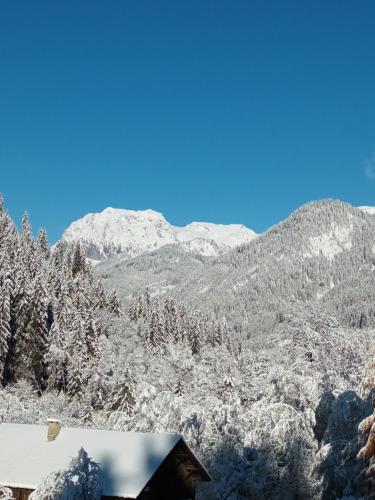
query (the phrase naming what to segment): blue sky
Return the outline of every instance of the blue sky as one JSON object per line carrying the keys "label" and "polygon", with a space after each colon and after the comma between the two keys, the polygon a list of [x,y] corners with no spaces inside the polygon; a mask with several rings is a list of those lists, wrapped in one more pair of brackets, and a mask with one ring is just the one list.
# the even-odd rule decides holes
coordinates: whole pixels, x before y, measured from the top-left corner
{"label": "blue sky", "polygon": [[98,211],[107,206],[136,209],[152,208],[162,212],[170,222],[180,226],[196,219],[226,223],[243,223],[257,231],[264,230],[307,201],[325,197],[340,198],[353,204],[375,204],[375,64],[374,0],[318,0],[311,2],[284,0],[188,0],[118,0],[94,1],[66,0],[62,2],[4,0],[0,12],[0,190],[4,193],[9,211],[18,221],[27,208],[35,230],[43,224],[53,242],[71,221],[91,211]]}

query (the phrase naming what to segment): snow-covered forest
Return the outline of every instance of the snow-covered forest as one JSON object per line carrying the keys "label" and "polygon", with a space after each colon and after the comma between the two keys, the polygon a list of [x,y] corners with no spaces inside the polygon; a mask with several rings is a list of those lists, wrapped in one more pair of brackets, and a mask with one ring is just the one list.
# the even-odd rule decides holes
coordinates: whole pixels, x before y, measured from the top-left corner
{"label": "snow-covered forest", "polygon": [[45,423],[47,418],[58,416],[64,424],[137,431],[171,431],[181,433],[213,475],[213,481],[199,488],[198,499],[311,499],[362,498],[371,490],[372,420],[358,426],[373,410],[374,369],[373,365],[375,237],[375,216],[343,203],[329,200],[306,205],[261,236],[222,255],[207,257],[171,245],[128,259],[115,258],[92,269],[78,243],[74,245],[59,243],[50,249],[43,228],[34,239],[27,214],[19,232],[1,202],[0,213],[0,366],[2,385],[0,392],[0,413],[3,420],[11,422]]}

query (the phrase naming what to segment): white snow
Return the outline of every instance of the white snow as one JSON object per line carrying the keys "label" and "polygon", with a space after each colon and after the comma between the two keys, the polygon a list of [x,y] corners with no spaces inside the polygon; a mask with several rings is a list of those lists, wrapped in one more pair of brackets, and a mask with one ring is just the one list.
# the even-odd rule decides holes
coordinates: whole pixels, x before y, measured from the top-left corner
{"label": "white snow", "polygon": [[375,215],[375,207],[367,206],[359,206],[361,207],[357,207],[361,210],[366,213],[373,215]]}
{"label": "white snow", "polygon": [[221,248],[212,240],[205,240],[202,238],[193,239],[188,241],[184,241],[180,243],[183,248],[187,251],[193,253],[198,254],[209,257],[213,257],[219,255]]}
{"label": "white snow", "polygon": [[161,434],[126,432],[63,427],[56,440],[51,442],[47,442],[47,426],[0,423],[0,484],[8,486],[35,489],[49,473],[67,468],[72,458],[76,456],[81,446],[89,454],[87,455],[104,468],[108,467],[109,474],[105,474],[103,495],[130,498],[136,498],[156,471],[162,462],[182,437],[175,434]]}
{"label": "white snow", "polygon": [[243,225],[239,224],[231,224],[227,225],[202,222],[193,222],[182,228],[174,227],[179,241],[189,241],[197,239],[208,240],[214,241],[218,246],[231,247],[235,247],[252,239],[256,236],[256,233],[247,228]]}
{"label": "white snow", "polygon": [[93,260],[102,260],[120,253],[125,253],[131,257],[157,249],[164,245],[175,243],[176,237],[172,228],[162,215],[151,210],[137,211],[107,208],[100,213],[89,214],[71,224],[64,233],[62,239],[68,243],[75,243],[80,241],[87,252],[87,256]]}
{"label": "white snow", "polygon": [[251,240],[257,236],[255,232],[242,225],[235,224],[227,225],[199,222],[194,222],[184,227],[176,227],[167,222],[163,215],[153,210],[136,211],[121,209],[107,208],[101,212],[89,214],[71,224],[64,233],[61,239],[70,245],[80,241],[88,257],[93,264],[97,261],[105,260],[119,254],[132,257],[155,250],[169,244],[177,244],[189,251],[208,256],[216,256],[223,250],[227,250]]}
{"label": "white snow", "polygon": [[175,285],[165,285],[154,288],[153,286],[148,287],[150,288],[150,295],[151,297],[155,297],[167,294],[169,292],[175,288],[177,286]]}
{"label": "white snow", "polygon": [[320,255],[321,252],[324,257],[332,260],[336,255],[340,253],[345,249],[349,249],[352,247],[351,234],[354,226],[351,224],[348,226],[332,226],[331,230],[327,233],[312,237],[309,238],[310,248],[312,255]]}

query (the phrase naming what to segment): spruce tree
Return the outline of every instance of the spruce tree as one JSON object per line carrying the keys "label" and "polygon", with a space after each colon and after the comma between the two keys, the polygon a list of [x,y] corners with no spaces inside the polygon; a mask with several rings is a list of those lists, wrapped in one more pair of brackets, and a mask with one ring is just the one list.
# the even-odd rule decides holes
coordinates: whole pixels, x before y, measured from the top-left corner
{"label": "spruce tree", "polygon": [[75,247],[73,255],[72,264],[72,272],[73,276],[76,276],[77,274],[85,272],[87,267],[86,264],[85,258],[81,249],[80,243],[78,242]]}
{"label": "spruce tree", "polygon": [[198,312],[194,312],[194,313],[191,319],[191,324],[189,332],[189,342],[192,350],[192,354],[196,355],[200,353],[203,342],[204,327],[202,319]]}
{"label": "spruce tree", "polygon": [[48,332],[47,313],[46,292],[40,278],[38,278],[34,285],[31,299],[30,310],[30,319],[26,327],[25,336],[25,341],[27,352],[26,354],[30,372],[32,379],[39,387],[43,388],[45,380],[45,366],[44,357],[46,353],[48,345]]}
{"label": "spruce tree", "polygon": [[71,399],[76,398],[80,400],[84,393],[85,382],[84,377],[84,369],[85,367],[81,358],[79,355],[73,355],[70,360],[68,372],[67,393]]}
{"label": "spruce tree", "polygon": [[116,316],[120,316],[121,314],[121,304],[119,299],[115,290],[112,290],[109,295],[107,303],[108,303],[108,308],[110,312],[111,312]]}
{"label": "spruce tree", "polygon": [[41,228],[38,233],[37,242],[37,244],[39,251],[43,258],[48,259],[50,256],[50,250],[48,244],[48,239],[46,231],[44,228]]}
{"label": "spruce tree", "polygon": [[134,388],[134,381],[130,372],[127,368],[122,376],[121,376],[111,392],[108,403],[106,406],[106,410],[109,412],[118,411],[123,412],[128,415],[132,414],[135,405]]}
{"label": "spruce tree", "polygon": [[150,313],[150,317],[148,327],[148,341],[152,347],[156,347],[161,345],[164,341],[163,330],[160,311],[155,309]]}
{"label": "spruce tree", "polygon": [[11,311],[12,289],[12,283],[9,276],[2,277],[2,282],[0,290],[0,380],[3,380],[4,376],[4,371],[7,359],[12,332],[11,327]]}
{"label": "spruce tree", "polygon": [[22,219],[22,240],[31,244],[32,240],[32,231],[30,222],[29,217],[27,212],[25,212]]}

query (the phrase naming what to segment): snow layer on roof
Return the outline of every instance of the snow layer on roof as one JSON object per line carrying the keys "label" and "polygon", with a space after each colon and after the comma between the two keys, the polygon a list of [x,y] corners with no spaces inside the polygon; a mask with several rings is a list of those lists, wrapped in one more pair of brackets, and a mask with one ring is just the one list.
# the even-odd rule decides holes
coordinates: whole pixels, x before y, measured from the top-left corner
{"label": "snow layer on roof", "polygon": [[78,454],[79,448],[83,447],[91,458],[100,465],[104,472],[104,488],[103,495],[130,498],[136,498],[151,478],[166,457],[170,453],[181,437],[175,434],[163,434],[139,433],[63,427],[57,439],[51,442],[47,442],[47,426],[0,423],[0,484],[35,489],[49,473],[67,468],[72,458]]}

